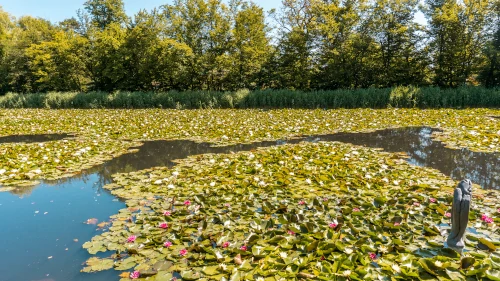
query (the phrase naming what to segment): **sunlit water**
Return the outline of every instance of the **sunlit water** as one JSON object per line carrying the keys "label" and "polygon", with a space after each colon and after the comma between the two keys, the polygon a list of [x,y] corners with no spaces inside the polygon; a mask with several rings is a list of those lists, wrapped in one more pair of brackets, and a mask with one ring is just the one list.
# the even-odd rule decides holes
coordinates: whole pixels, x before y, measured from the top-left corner
{"label": "sunlit water", "polygon": [[467,177],[484,188],[499,188],[500,158],[494,154],[472,152],[466,149],[454,150],[446,148],[441,143],[430,140],[433,129],[423,127],[385,130],[372,133],[324,135],[288,141],[267,142],[223,147],[212,147],[208,144],[201,144],[189,141],[162,141],[146,142],[137,153],[126,154],[86,171],[79,176],[50,183],[46,182],[32,188],[25,188],[9,193],[0,193],[0,214],[2,215],[0,233],[0,281],[21,281],[42,280],[46,281],[87,280],[94,281],[119,280],[118,273],[112,270],[95,274],[80,273],[83,263],[91,256],[80,246],[100,232],[96,225],[84,223],[91,218],[95,218],[101,223],[126,205],[101,188],[110,181],[112,173],[129,172],[156,166],[174,166],[172,160],[205,153],[227,153],[287,143],[297,143],[301,141],[339,141],[380,148],[390,152],[407,152],[409,163],[421,166],[432,167],[457,180]]}

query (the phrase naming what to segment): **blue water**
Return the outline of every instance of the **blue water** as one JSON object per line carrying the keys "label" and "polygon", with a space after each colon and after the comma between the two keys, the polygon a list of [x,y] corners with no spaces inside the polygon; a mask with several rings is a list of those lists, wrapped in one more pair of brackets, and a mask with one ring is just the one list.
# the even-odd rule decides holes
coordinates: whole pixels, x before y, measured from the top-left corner
{"label": "blue water", "polygon": [[[5,281],[58,280],[117,280],[118,273],[111,271],[92,275],[81,273],[82,263],[91,256],[82,248],[82,244],[89,240],[98,233],[96,225],[89,225],[85,223],[89,218],[97,218],[99,222],[107,220],[126,204],[117,200],[107,192],[102,190],[98,174],[93,174],[81,179],[75,179],[52,186],[48,184],[41,184],[29,194],[19,195],[4,192],[0,194],[0,212],[1,216],[0,239],[0,280]],[[78,238],[78,242],[73,241]]]}
{"label": "blue water", "polygon": [[126,205],[101,188],[106,184],[111,182],[111,175],[116,173],[131,172],[158,166],[173,167],[173,159],[182,159],[192,155],[207,153],[226,153],[303,141],[338,141],[373,147],[379,147],[389,152],[405,152],[410,157],[406,160],[411,164],[435,168],[454,179],[459,180],[467,176],[484,188],[500,189],[500,159],[498,154],[472,152],[465,149],[453,150],[445,147],[441,143],[432,141],[431,136],[433,129],[424,127],[386,130],[362,134],[344,134],[326,135],[294,140],[245,144],[223,147],[212,147],[208,144],[188,141],[164,141],[146,142],[137,153],[126,154],[83,172],[74,178],[61,180],[53,183],[43,183],[35,187],[22,188],[17,191],[0,193],[0,281],[102,281],[119,280],[119,272],[112,270],[95,274],[80,273],[85,261],[91,256],[81,247],[85,242],[101,232],[96,225],[84,224],[89,218],[96,218],[100,222],[108,220],[111,215],[118,213]]}

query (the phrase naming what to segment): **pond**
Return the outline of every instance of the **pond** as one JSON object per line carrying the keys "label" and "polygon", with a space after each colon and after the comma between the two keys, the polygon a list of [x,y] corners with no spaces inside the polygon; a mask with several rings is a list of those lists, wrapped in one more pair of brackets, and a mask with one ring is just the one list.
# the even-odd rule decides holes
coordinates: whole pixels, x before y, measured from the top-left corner
{"label": "pond", "polygon": [[0,256],[5,257],[0,264],[0,272],[1,280],[9,281],[20,280],[54,281],[67,280],[118,280],[117,271],[108,271],[95,274],[79,273],[83,263],[90,257],[81,245],[100,232],[98,224],[107,221],[109,217],[125,207],[123,203],[101,188],[112,181],[111,176],[116,173],[130,172],[157,166],[171,167],[176,164],[172,160],[205,153],[228,153],[287,143],[297,143],[301,141],[337,141],[382,148],[389,152],[406,152],[410,163],[417,165],[435,168],[454,179],[469,177],[484,188],[499,188],[500,160],[498,156],[493,154],[472,152],[466,149],[458,150],[449,149],[439,142],[433,141],[431,136],[435,129],[424,127],[414,128],[392,129],[368,133],[347,133],[317,136],[284,141],[252,143],[221,147],[212,147],[208,144],[189,141],[151,141],[138,148],[138,152],[126,154],[84,172],[78,176],[53,182],[44,182],[36,187],[24,188],[7,193],[0,193],[0,213],[4,214],[3,226],[0,230]]}
{"label": "pond", "polygon": [[16,135],[0,137],[0,144],[3,143],[36,143],[54,141],[65,139],[74,136],[70,134],[43,134],[41,135]]}

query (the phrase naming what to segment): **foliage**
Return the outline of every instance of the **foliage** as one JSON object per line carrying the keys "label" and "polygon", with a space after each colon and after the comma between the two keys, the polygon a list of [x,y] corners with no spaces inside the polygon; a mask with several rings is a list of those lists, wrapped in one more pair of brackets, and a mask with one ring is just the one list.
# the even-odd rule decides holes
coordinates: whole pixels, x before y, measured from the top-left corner
{"label": "foliage", "polygon": [[[151,11],[140,11],[129,19],[122,0],[87,0],[75,18],[69,18],[56,25],[40,18],[24,17],[15,19],[5,12],[0,10],[0,94],[60,91],[195,91],[199,90],[222,91],[281,89],[302,90],[328,90],[432,85],[449,88],[468,85],[498,86],[498,1],[488,0],[427,0],[421,6],[417,0],[338,0],[330,1],[308,0],[284,0],[280,11],[272,10],[267,18],[263,9],[250,1],[240,0],[176,0]],[[420,6],[427,16],[428,24],[424,26],[415,23],[415,16]]]}
{"label": "foliage", "polygon": [[[75,134],[74,138],[48,142],[44,144],[30,143],[0,143],[0,183],[5,186],[21,183],[32,183],[37,180],[69,177],[115,156],[125,153],[140,140],[179,139],[188,139],[200,142],[208,142],[220,145],[284,139],[301,136],[307,136],[345,132],[364,132],[387,128],[414,126],[429,126],[439,128],[444,132],[433,136],[438,140],[453,148],[466,148],[476,151],[500,152],[500,121],[490,116],[500,116],[500,111],[483,109],[443,110],[386,109],[382,110],[365,109],[349,110],[345,109],[331,110],[228,110],[219,109],[189,110],[166,110],[162,109],[130,110],[105,110],[101,109],[87,110],[55,110],[13,109],[0,111],[0,136],[31,134],[64,133]],[[51,102],[64,104],[66,101],[53,96]],[[408,89],[406,93],[412,93],[412,89]],[[96,95],[96,105],[100,102]],[[142,102],[138,98],[133,101]]]}
{"label": "foliage", "polygon": [[[338,143],[319,143],[282,146],[229,155],[201,155],[184,160],[172,169],[160,167],[132,173],[114,175],[115,183],[106,186],[115,195],[127,199],[127,209],[112,217],[113,223],[108,232],[97,236],[82,246],[92,254],[113,250],[116,254],[102,262],[110,265],[103,267],[91,259],[83,272],[92,272],[110,268],[114,259],[114,269],[138,271],[140,279],[171,278],[175,276],[184,280],[377,280],[387,277],[404,280],[465,280],[467,276],[496,278],[500,258],[498,250],[499,193],[476,191],[475,205],[471,211],[471,223],[477,231],[468,234],[466,258],[461,259],[459,254],[443,247],[442,225],[450,222],[446,214],[451,211],[452,187],[456,184],[433,170],[412,166],[394,155]],[[482,214],[492,214],[495,223],[486,223],[481,220]]]}
{"label": "foliage", "polygon": [[[175,109],[222,108],[383,108],[391,107],[400,108],[458,108],[481,107],[500,107],[500,93],[498,88],[470,87],[462,87],[454,89],[442,89],[431,87],[420,88],[409,86],[401,86],[390,89],[371,89],[319,91],[263,90],[227,92],[205,91],[133,92],[118,91],[110,94],[103,92],[65,92],[61,93],[55,92],[44,94],[18,94],[10,93],[0,97],[0,108],[50,108],[54,109],[69,108],[170,108]],[[146,88],[154,83],[159,89],[164,88],[167,81],[174,81],[184,72],[180,65],[184,63],[180,61],[175,66],[180,66],[170,73],[165,73],[161,76],[152,76],[150,69],[136,69],[135,75],[144,75],[151,74],[149,78],[150,84],[140,86]],[[190,52],[188,47],[169,41],[158,44],[172,44],[169,53],[160,53],[157,62],[162,64],[167,62],[174,63],[167,57],[177,56],[186,58]],[[52,61],[48,57],[38,73],[41,79],[49,79],[55,83],[66,85],[70,83],[78,83],[80,76],[72,80],[63,80],[54,75],[48,75],[45,71]],[[68,59],[79,60],[68,51]],[[53,73],[64,70],[54,67]],[[71,63],[67,59],[64,64]]]}

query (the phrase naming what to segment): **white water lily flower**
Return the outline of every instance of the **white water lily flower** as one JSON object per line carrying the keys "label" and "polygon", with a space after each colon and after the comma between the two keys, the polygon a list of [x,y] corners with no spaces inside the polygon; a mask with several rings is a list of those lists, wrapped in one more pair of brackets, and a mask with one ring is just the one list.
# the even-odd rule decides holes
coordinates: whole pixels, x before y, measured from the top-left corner
{"label": "white water lily flower", "polygon": [[311,184],[313,182],[308,178],[305,180],[307,184]]}
{"label": "white water lily flower", "polygon": [[176,171],[175,171],[171,174],[174,176],[178,176],[180,174]]}
{"label": "white water lily flower", "polygon": [[209,161],[212,165],[213,164],[216,162],[214,159],[210,159]]}
{"label": "white water lily flower", "polygon": [[32,171],[37,174],[41,174],[43,172],[39,169]]}
{"label": "white water lily flower", "polygon": [[250,154],[249,157],[249,159],[254,159],[255,157],[255,155],[254,154]]}
{"label": "white water lily flower", "polygon": [[23,157],[21,160],[23,162],[25,162],[29,159],[27,157]]}
{"label": "white water lily flower", "polygon": [[176,188],[175,187],[173,184],[169,184],[167,187],[167,188],[172,189]]}
{"label": "white water lily flower", "polygon": [[4,174],[6,171],[6,169],[0,169],[0,175]]}
{"label": "white water lily flower", "polygon": [[267,184],[263,181],[261,181],[257,184],[260,186],[264,186]]}
{"label": "white water lily flower", "polygon": [[162,180],[157,180],[153,183],[157,185],[158,185],[162,183]]}
{"label": "white water lily flower", "polygon": [[215,182],[211,182],[210,185],[212,187],[213,187],[217,184]]}

